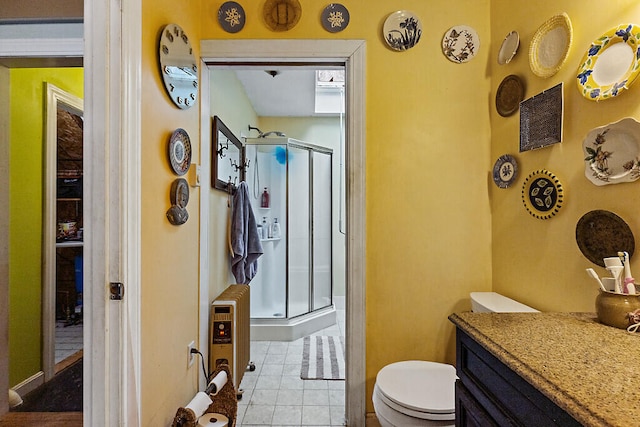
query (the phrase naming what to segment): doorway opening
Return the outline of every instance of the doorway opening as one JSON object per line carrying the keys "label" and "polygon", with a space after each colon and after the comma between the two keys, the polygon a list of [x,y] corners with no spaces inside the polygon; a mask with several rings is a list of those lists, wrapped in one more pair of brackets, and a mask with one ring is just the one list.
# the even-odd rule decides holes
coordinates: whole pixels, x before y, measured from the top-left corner
{"label": "doorway opening", "polygon": [[[274,57],[282,64],[290,66],[309,64],[330,64],[344,67],[347,81],[346,90],[345,160],[346,176],[345,184],[346,252],[345,283],[346,333],[346,420],[349,425],[364,425],[365,413],[365,351],[364,293],[365,205],[364,201],[365,127],[364,101],[365,85],[365,42],[360,40],[206,40],[201,42],[202,69],[202,132],[201,155],[203,171],[210,171],[211,146],[206,136],[211,135],[211,116],[209,94],[211,68],[243,64],[274,63]],[[209,264],[208,226],[203,226],[201,239],[204,243],[201,252],[201,299],[203,308],[207,306],[210,275]],[[203,191],[201,218],[210,218],[209,193]],[[206,344],[207,318],[201,319],[201,342]],[[205,175],[203,181],[208,181]]]}

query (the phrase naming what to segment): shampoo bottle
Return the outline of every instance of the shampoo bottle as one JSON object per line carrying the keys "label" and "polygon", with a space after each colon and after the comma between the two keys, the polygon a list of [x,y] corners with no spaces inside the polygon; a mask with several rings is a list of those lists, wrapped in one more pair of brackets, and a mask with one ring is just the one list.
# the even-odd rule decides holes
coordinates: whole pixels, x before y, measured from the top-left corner
{"label": "shampoo bottle", "polygon": [[269,206],[269,194],[266,187],[265,187],[261,197],[261,208],[268,208]]}

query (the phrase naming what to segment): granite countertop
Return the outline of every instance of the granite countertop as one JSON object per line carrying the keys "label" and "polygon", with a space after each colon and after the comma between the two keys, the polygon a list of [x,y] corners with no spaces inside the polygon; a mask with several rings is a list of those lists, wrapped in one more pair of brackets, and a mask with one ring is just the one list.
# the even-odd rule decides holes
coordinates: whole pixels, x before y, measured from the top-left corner
{"label": "granite countertop", "polygon": [[635,334],[598,323],[594,313],[479,313],[465,312],[452,314],[449,318],[452,322],[500,360],[581,423],[590,426],[627,426],[640,424],[640,332]]}

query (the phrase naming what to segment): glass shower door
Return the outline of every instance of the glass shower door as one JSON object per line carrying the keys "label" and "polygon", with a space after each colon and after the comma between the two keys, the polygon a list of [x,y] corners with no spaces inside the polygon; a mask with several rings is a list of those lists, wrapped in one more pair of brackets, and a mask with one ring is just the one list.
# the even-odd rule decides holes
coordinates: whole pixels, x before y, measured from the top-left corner
{"label": "glass shower door", "polygon": [[310,252],[311,248],[310,214],[311,216],[310,204],[311,200],[310,187],[310,155],[308,150],[289,145],[287,158],[288,172],[289,197],[288,219],[289,223],[288,234],[288,272],[289,318],[310,312],[311,264]]}
{"label": "glass shower door", "polygon": [[313,311],[332,304],[332,193],[331,188],[332,158],[331,154],[318,151],[313,151],[312,188],[313,224],[312,222],[313,243],[312,247],[313,255]]}

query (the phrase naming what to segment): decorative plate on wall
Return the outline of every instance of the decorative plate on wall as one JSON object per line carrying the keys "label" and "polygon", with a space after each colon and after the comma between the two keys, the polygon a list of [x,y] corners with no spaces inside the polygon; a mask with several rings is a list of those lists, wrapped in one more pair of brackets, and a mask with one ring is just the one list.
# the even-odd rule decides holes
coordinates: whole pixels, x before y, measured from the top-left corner
{"label": "decorative plate on wall", "polygon": [[473,59],[479,50],[480,44],[479,36],[473,28],[463,25],[451,27],[445,34],[442,41],[442,50],[446,57],[453,62],[458,63],[463,63]]}
{"label": "decorative plate on wall", "polygon": [[187,109],[196,103],[198,92],[198,71],[193,51],[188,38],[182,28],[175,24],[169,24],[162,30],[159,42],[159,59],[161,72],[167,93],[176,106],[182,109]]}
{"label": "decorative plate on wall", "polygon": [[594,41],[584,56],[578,70],[577,80],[578,88],[585,98],[597,101],[611,98],[617,96],[630,86],[635,80],[640,72],[640,27],[632,24],[624,24],[610,30]]}
{"label": "decorative plate on wall", "polygon": [[273,31],[286,31],[292,29],[299,22],[302,12],[301,6],[299,0],[266,0],[263,9],[263,16],[268,27]]}
{"label": "decorative plate on wall", "polygon": [[520,78],[515,75],[509,75],[503,79],[498,88],[496,94],[496,107],[497,111],[501,116],[506,117],[511,115],[518,111],[520,103],[524,97],[524,86]]}
{"label": "decorative plate on wall", "polygon": [[606,267],[603,260],[606,257],[617,256],[618,251],[626,251],[631,258],[635,249],[635,242],[633,233],[627,223],[617,215],[612,212],[604,210],[594,210],[587,213],[581,217],[576,226],[576,240],[579,248],[585,257],[592,262],[602,267]]}
{"label": "decorative plate on wall", "polygon": [[502,43],[498,56],[498,64],[503,65],[509,63],[514,56],[517,52],[519,45],[519,34],[515,31],[511,31],[505,38]]}
{"label": "decorative plate on wall", "polygon": [[181,128],[177,128],[172,134],[169,142],[168,153],[171,167],[176,174],[180,176],[184,175],[189,169],[191,162],[191,145],[189,136],[185,130]]}
{"label": "decorative plate on wall", "polygon": [[552,76],[557,73],[564,64],[567,58],[572,41],[572,25],[568,15],[566,13],[562,13],[551,18],[538,28],[532,39],[529,50],[529,59],[530,67],[534,74],[540,77],[547,78]]}
{"label": "decorative plate on wall", "polygon": [[230,33],[236,33],[243,29],[246,21],[246,16],[244,10],[241,5],[233,1],[227,1],[221,5],[218,11],[218,21],[221,27],[226,31]]}
{"label": "decorative plate on wall", "polygon": [[640,177],[640,123],[633,118],[629,117],[613,123],[591,130],[583,141],[583,149],[585,165],[585,175],[593,183],[598,186],[637,181]]}
{"label": "decorative plate on wall", "polygon": [[420,40],[422,33],[422,26],[420,21],[416,15],[409,11],[404,10],[400,10],[389,15],[385,21],[383,27],[383,37],[390,48],[397,51],[405,51],[415,46]]}
{"label": "decorative plate on wall", "polygon": [[547,219],[556,215],[562,206],[564,195],[564,190],[558,178],[552,173],[546,170],[537,170],[530,174],[525,180],[522,190],[522,197],[525,208],[534,217],[540,219]]}
{"label": "decorative plate on wall", "polygon": [[507,188],[516,180],[518,173],[518,166],[516,160],[510,155],[506,154],[501,156],[500,156],[494,165],[493,172],[493,179],[496,185],[500,188]]}
{"label": "decorative plate on wall", "polygon": [[563,117],[563,84],[562,82],[557,85],[520,103],[520,152],[522,152],[545,147],[562,141]]}
{"label": "decorative plate on wall", "polygon": [[348,26],[350,19],[349,11],[341,4],[333,3],[327,6],[323,11],[321,17],[322,26],[326,30],[332,33],[340,32]]}

